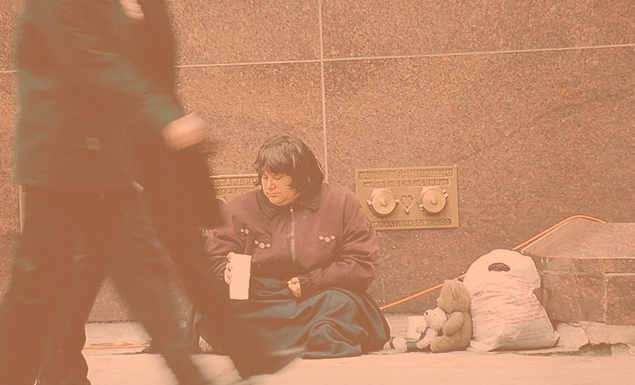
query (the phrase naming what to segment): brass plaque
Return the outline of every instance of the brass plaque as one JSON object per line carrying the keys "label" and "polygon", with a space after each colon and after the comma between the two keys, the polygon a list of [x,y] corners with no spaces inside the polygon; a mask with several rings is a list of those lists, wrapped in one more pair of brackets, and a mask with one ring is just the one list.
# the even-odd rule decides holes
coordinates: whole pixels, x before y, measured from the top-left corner
{"label": "brass plaque", "polygon": [[[227,205],[232,199],[246,192],[256,189],[255,183],[258,177],[257,174],[238,174],[236,175],[213,175],[211,176],[215,190],[215,197],[218,201],[221,212],[224,212]],[[209,235],[210,229],[203,229],[202,232],[204,236]]]}
{"label": "brass plaque", "polygon": [[225,175],[211,176],[214,183],[216,197],[221,203],[221,207],[223,207],[235,197],[249,191],[256,189],[255,183],[258,178],[257,174],[241,174],[237,175]]}
{"label": "brass plaque", "polygon": [[435,228],[458,228],[458,203],[457,166],[437,166],[439,167],[359,169],[355,171],[356,194],[365,212],[376,230],[430,229]]}

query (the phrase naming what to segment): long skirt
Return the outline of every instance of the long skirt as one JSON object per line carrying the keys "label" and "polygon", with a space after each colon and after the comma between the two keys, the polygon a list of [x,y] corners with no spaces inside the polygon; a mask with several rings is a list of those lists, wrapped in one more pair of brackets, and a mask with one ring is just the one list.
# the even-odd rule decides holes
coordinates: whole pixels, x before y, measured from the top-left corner
{"label": "long skirt", "polygon": [[[305,351],[302,358],[328,358],[357,356],[382,349],[390,337],[390,329],[386,319],[377,305],[368,293],[359,293],[339,288],[332,288],[307,297],[296,298],[288,288],[286,282],[273,279],[251,278],[250,299],[232,301],[236,316],[245,321],[241,326],[251,328],[253,333],[265,339],[272,351],[282,350],[303,345]],[[193,323],[194,330],[212,347],[215,353],[222,354],[222,345],[223,337],[205,327],[205,322],[198,314]],[[243,341],[245,349],[249,349],[249,341]]]}

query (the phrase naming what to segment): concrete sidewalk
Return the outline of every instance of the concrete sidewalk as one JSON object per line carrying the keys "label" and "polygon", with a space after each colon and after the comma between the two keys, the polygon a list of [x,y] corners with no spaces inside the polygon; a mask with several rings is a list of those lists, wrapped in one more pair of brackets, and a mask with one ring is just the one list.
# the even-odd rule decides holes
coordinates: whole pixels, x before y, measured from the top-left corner
{"label": "concrete sidewalk", "polygon": [[[603,352],[593,351],[587,354],[556,349],[510,353],[479,353],[467,351],[438,354],[426,353],[399,353],[389,349],[380,352],[353,358],[316,360],[298,360],[276,375],[263,377],[259,381],[262,385],[275,384],[285,385],[352,384],[459,384],[482,385],[500,384],[581,385],[628,384],[635,383],[635,355],[627,350],[617,354],[609,349]],[[87,329],[88,340],[85,352],[90,369],[89,377],[94,385],[174,385],[175,381],[159,355],[140,353],[148,338],[137,324],[88,324]],[[196,360],[206,373],[220,384],[230,384],[238,378],[229,358],[210,354],[196,355]],[[387,315],[394,335],[404,335],[407,315]]]}

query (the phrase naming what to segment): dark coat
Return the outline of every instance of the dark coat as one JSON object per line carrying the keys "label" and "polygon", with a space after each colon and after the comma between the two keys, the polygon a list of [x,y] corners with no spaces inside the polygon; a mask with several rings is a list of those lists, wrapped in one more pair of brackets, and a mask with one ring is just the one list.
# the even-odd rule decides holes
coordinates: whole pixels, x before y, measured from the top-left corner
{"label": "dark coat", "polygon": [[[125,15],[119,2],[115,0],[28,0],[22,16],[17,51],[18,83],[21,107],[16,136],[16,180],[20,185],[60,189],[80,189],[87,190],[129,187],[135,179],[153,191],[148,195],[156,209],[164,209],[163,218],[177,213],[202,227],[212,227],[219,223],[219,214],[210,180],[206,156],[192,149],[176,152],[167,149],[159,133],[167,124],[184,115],[174,92],[174,39],[164,0],[138,0],[146,15],[142,22],[133,20]],[[183,215],[184,210],[192,216]]]}
{"label": "dark coat", "polygon": [[28,186],[84,190],[129,186],[134,177],[130,148],[132,131],[142,128],[130,122],[139,121],[156,132],[183,114],[173,95],[153,82],[134,64],[137,42],[129,37],[134,34],[135,23],[124,14],[118,1],[94,0],[32,0],[26,2],[21,22],[17,50],[18,87],[21,108],[16,135],[17,166],[16,173],[17,183]]}
{"label": "dark coat", "polygon": [[376,268],[379,262],[379,248],[376,233],[361,208],[357,197],[344,187],[323,183],[321,189],[288,206],[276,206],[270,203],[261,190],[246,193],[232,200],[226,208],[226,224],[213,232],[208,240],[208,248],[214,272],[221,278],[224,273],[227,253],[232,252],[252,255],[252,277],[273,278],[284,281],[297,276],[300,280],[303,297],[330,288],[342,288],[362,292],[368,288],[376,274]]}

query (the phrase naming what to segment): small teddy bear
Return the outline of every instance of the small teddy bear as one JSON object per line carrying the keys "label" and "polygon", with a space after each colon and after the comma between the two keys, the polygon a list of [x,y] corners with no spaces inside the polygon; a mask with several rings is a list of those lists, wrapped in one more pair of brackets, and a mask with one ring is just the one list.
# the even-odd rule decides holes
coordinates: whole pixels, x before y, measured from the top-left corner
{"label": "small teddy bear", "polygon": [[396,337],[391,340],[391,346],[398,351],[403,352],[423,351],[429,348],[430,343],[434,338],[438,336],[442,329],[443,325],[447,320],[446,313],[441,308],[438,307],[428,310],[423,313],[426,325],[423,329],[417,328],[416,332],[421,333],[419,340],[415,341],[410,341],[400,337]]}
{"label": "small teddy bear", "polygon": [[[424,313],[425,319],[428,326],[418,341],[408,341],[398,336],[391,341],[391,346],[397,350],[403,352],[418,351],[445,352],[468,349],[472,336],[472,321],[470,313],[470,306],[471,302],[469,292],[463,283],[457,280],[446,280],[437,301],[437,308],[429,310]],[[439,316],[439,310],[443,311],[445,317]],[[445,322],[441,322],[446,318]]]}
{"label": "small teddy bear", "polygon": [[439,306],[424,312],[424,318],[426,322],[426,326],[425,330],[417,330],[422,333],[421,338],[415,343],[417,350],[425,350],[429,348],[432,341],[440,335],[441,335],[443,326],[447,321],[447,314]]}

